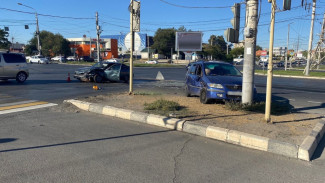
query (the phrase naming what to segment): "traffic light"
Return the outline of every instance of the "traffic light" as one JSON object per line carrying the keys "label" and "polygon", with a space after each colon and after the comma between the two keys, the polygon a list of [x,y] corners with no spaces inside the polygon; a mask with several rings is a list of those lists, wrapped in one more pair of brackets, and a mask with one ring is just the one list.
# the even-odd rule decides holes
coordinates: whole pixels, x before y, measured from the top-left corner
{"label": "traffic light", "polygon": [[283,10],[290,10],[291,8],[291,0],[283,0]]}
{"label": "traffic light", "polygon": [[231,11],[233,12],[234,16],[234,17],[231,21],[232,26],[233,24],[233,29],[238,30],[239,32],[240,26],[240,5],[239,3],[235,3],[234,6],[231,7]]}
{"label": "traffic light", "polygon": [[226,38],[227,42],[236,43],[238,43],[239,35],[239,31],[236,30],[232,28],[227,28],[227,29],[224,33],[224,34]]}

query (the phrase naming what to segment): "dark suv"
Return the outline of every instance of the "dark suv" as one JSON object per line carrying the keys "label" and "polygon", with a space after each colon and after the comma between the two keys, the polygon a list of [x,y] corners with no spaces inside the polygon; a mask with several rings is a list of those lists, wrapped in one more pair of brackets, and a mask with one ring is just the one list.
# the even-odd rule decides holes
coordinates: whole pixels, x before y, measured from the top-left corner
{"label": "dark suv", "polygon": [[17,82],[22,83],[28,78],[29,74],[29,69],[28,71],[26,60],[24,55],[18,53],[0,52],[0,80],[16,79]]}
{"label": "dark suv", "polygon": [[80,61],[90,62],[94,62],[94,59],[88,56],[82,56],[81,58],[80,56]]}

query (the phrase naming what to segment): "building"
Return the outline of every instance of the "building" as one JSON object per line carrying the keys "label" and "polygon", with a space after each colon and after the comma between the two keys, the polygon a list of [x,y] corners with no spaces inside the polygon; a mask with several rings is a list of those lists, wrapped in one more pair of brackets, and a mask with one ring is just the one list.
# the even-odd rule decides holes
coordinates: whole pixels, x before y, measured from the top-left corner
{"label": "building", "polygon": [[[149,45],[150,47],[153,43],[153,38],[149,36],[149,37],[145,34],[139,33],[135,33],[135,35],[134,42],[135,40],[134,47],[135,45],[134,51],[135,49],[135,54],[140,54],[142,50],[148,47],[148,38],[150,43]],[[122,34],[118,35],[102,35],[101,38],[117,39],[118,41],[119,54],[124,54],[129,51],[130,44],[126,45],[125,42],[129,43],[130,42],[129,37],[131,37],[127,34],[120,33]]]}
{"label": "building", "polygon": [[276,56],[286,56],[287,47],[274,47],[273,50],[273,55]]}
{"label": "building", "polygon": [[25,48],[25,44],[21,44],[17,42],[12,44],[11,44],[10,48],[10,52],[23,53]]}
{"label": "building", "polygon": [[[97,58],[97,39],[93,39],[85,37],[81,38],[70,38],[66,39],[70,42],[70,46],[72,53],[76,54],[77,57],[88,56],[92,57],[93,58]],[[105,59],[118,58],[118,41],[115,39],[100,39],[100,54],[101,58],[105,60]]]}

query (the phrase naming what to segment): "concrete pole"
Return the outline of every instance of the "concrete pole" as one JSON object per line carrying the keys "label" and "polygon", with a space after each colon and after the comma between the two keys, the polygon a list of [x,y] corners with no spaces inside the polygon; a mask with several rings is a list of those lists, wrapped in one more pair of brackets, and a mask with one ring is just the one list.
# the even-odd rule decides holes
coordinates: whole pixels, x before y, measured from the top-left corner
{"label": "concrete pole", "polygon": [[96,12],[96,23],[97,37],[97,62],[101,61],[100,60],[100,28],[98,22],[98,12]]}
{"label": "concrete pole", "polygon": [[308,76],[310,71],[311,58],[312,50],[313,35],[314,23],[316,7],[316,0],[313,0],[312,18],[311,23],[310,33],[309,42],[308,51],[307,62],[305,70],[305,75]]}
{"label": "concrete pole", "polygon": [[286,52],[285,56],[286,54],[285,61],[285,72],[287,69],[288,57],[289,43],[289,36],[290,28],[290,24],[288,24],[288,28],[287,43],[287,47]]}
{"label": "concrete pole", "polygon": [[247,23],[247,27],[245,28],[249,28],[254,31],[253,32],[252,36],[248,38],[247,36],[245,39],[244,64],[243,69],[243,76],[242,97],[242,103],[245,104],[252,104],[254,97],[254,72],[255,68],[256,46],[257,27],[258,9],[258,0],[248,0],[246,6],[246,10],[248,7]]}
{"label": "concrete pole", "polygon": [[131,5],[130,6],[130,27],[131,39],[130,44],[131,42],[130,51],[130,74],[129,78],[130,76],[129,85],[129,94],[133,94],[133,59],[134,43],[134,38],[133,21],[133,0],[130,0]]}
{"label": "concrete pole", "polygon": [[274,33],[275,16],[276,4],[276,0],[272,0],[272,8],[271,17],[270,34],[269,53],[268,73],[267,80],[266,100],[265,109],[265,118],[266,122],[271,122],[271,115],[270,117],[271,112],[272,86],[273,68],[273,51]]}

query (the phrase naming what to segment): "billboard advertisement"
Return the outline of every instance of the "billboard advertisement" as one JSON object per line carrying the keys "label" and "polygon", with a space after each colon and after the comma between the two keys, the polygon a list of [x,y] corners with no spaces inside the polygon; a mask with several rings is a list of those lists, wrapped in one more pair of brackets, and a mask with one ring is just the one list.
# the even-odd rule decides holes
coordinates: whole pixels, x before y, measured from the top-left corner
{"label": "billboard advertisement", "polygon": [[192,51],[190,52],[198,51],[202,51],[202,32],[176,32],[176,38],[175,43],[176,43],[175,47],[177,51],[185,51],[183,52]]}

